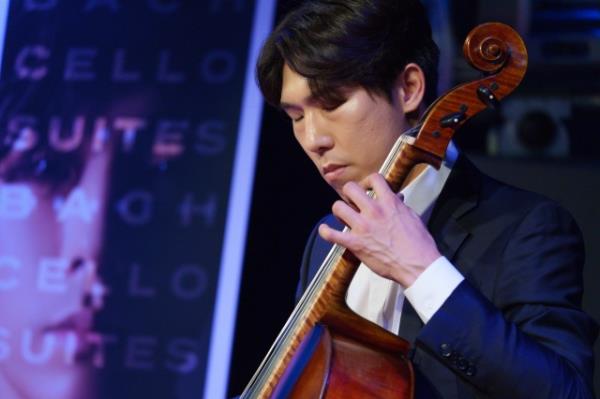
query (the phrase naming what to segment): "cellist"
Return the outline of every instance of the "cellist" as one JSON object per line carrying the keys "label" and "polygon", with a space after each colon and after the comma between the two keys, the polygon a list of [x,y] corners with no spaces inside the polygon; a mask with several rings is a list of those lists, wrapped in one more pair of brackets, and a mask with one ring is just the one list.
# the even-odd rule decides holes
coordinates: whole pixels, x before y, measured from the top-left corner
{"label": "cellist", "polygon": [[[440,170],[425,165],[415,168],[398,194],[391,191],[383,178],[376,173],[394,142],[415,123],[427,105],[435,99],[439,51],[431,36],[431,29],[423,7],[418,0],[317,0],[304,2],[281,21],[264,44],[257,66],[259,85],[267,102],[282,109],[290,118],[295,138],[329,185],[342,197],[332,205],[332,213],[319,224],[308,239],[300,273],[299,294],[305,289],[333,242],[351,250],[362,262],[348,290],[346,301],[355,312],[409,341],[413,345],[412,360],[417,376],[415,396],[447,398],[592,398],[593,344],[599,331],[595,321],[581,309],[584,252],[581,234],[571,216],[560,206],[544,197],[503,184],[481,173],[454,145],[450,145]],[[364,194],[367,188],[375,191],[375,199]],[[342,223],[351,229],[341,233]]]}

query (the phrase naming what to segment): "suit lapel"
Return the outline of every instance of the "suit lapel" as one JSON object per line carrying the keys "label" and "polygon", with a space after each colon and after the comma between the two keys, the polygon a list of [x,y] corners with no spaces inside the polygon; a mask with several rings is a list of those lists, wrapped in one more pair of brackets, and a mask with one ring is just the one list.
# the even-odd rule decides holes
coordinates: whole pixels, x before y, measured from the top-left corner
{"label": "suit lapel", "polygon": [[[429,222],[428,227],[442,255],[452,262],[459,248],[469,235],[468,229],[460,223],[460,218],[477,206],[481,184],[481,174],[472,163],[461,154],[458,158],[444,187],[437,200]],[[421,320],[410,303],[406,299],[403,305],[399,335],[412,344],[423,325]]]}
{"label": "suit lapel", "polygon": [[469,235],[469,231],[460,221],[461,217],[476,207],[479,200],[479,195],[481,184],[481,178],[480,173],[472,163],[461,154],[457,160],[447,181],[437,201],[428,224],[428,228],[435,240],[441,253],[452,262],[461,245]]}

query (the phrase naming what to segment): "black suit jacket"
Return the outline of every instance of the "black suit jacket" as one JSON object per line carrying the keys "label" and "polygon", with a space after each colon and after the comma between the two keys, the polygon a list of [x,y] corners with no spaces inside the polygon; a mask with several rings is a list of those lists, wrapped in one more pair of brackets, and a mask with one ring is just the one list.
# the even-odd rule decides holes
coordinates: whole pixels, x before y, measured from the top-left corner
{"label": "black suit jacket", "polygon": [[[462,154],[457,160],[433,211],[428,226],[441,252],[466,277],[424,327],[407,300],[404,305],[399,334],[414,344],[413,363],[417,372],[417,397],[466,398],[592,398],[593,346],[598,330],[596,323],[581,310],[584,252],[581,235],[571,216],[557,204],[538,195],[511,187],[482,174]],[[301,269],[298,296],[302,293],[332,245],[319,238],[315,228],[306,247]],[[330,215],[326,220],[329,225],[342,226]]]}

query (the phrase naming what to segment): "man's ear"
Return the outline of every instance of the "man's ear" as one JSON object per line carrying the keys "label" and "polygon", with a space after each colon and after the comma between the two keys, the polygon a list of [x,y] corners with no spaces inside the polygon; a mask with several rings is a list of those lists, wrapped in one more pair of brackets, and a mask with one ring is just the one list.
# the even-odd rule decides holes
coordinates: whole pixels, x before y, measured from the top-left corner
{"label": "man's ear", "polygon": [[419,114],[425,93],[425,78],[423,70],[416,63],[408,63],[396,79],[395,88],[396,94],[400,104],[405,114],[410,115],[415,115]]}

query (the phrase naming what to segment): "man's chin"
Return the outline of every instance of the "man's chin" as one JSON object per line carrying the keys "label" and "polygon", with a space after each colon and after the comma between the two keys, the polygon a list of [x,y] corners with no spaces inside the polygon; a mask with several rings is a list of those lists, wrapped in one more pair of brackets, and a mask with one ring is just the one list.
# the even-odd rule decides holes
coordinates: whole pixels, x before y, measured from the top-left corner
{"label": "man's chin", "polygon": [[337,187],[331,186],[337,194],[341,200],[342,200],[347,203],[349,202],[349,199],[345,196],[343,192],[342,187]]}
{"label": "man's chin", "polygon": [[[0,368],[0,376],[5,382],[18,395],[14,398],[41,399],[65,399],[92,398],[93,393],[89,390],[91,378],[93,371],[92,367],[88,365],[76,364],[69,365],[62,363],[38,365],[22,362],[13,362]],[[10,395],[6,397],[0,393],[0,398],[5,399],[11,399]]]}

